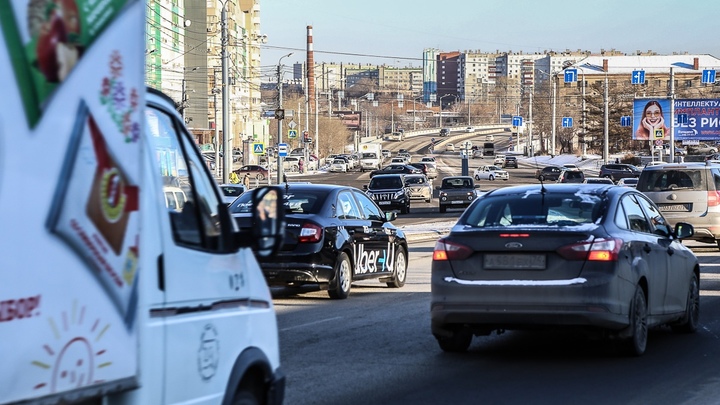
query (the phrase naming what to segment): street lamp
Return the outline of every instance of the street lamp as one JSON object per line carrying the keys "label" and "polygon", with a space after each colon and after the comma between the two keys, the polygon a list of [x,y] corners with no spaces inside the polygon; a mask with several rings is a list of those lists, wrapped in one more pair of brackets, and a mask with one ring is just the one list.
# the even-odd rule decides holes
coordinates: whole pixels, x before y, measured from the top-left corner
{"label": "street lamp", "polygon": [[[278,126],[277,127],[277,142],[278,148],[282,141],[282,121],[284,117],[284,112],[282,109],[282,92],[281,63],[283,59],[294,54],[292,52],[288,54],[281,57],[278,62],[277,69],[277,79],[279,95],[278,98],[278,104],[276,116]],[[280,184],[282,182],[283,174],[283,160],[279,153],[278,149],[277,166],[277,184]]]}

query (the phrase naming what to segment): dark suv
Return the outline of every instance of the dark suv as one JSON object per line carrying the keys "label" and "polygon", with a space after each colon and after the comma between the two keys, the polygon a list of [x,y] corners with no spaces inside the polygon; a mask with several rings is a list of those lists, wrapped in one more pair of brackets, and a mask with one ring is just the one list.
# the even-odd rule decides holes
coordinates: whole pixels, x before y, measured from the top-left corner
{"label": "dark suv", "polygon": [[448,136],[449,134],[449,130],[446,128],[442,128],[441,130],[440,128],[439,136],[444,137]]}
{"label": "dark suv", "polygon": [[620,178],[638,178],[642,171],[635,166],[630,164],[621,164],[617,163],[615,164],[606,164],[601,166],[598,177],[610,178],[613,182],[617,182]]}
{"label": "dark suv", "polygon": [[518,164],[517,159],[515,156],[506,156],[504,160],[503,168],[510,168],[508,167],[518,168]]}
{"label": "dark suv", "polygon": [[371,177],[369,184],[363,186],[366,193],[371,198],[385,211],[399,209],[401,214],[406,214],[410,212],[410,199],[406,189],[406,185],[404,179],[404,175],[398,174],[382,174]]}
{"label": "dark suv", "polygon": [[560,175],[564,168],[557,166],[547,166],[536,171],[535,175],[536,179],[540,179],[541,174],[544,181],[557,181]]}

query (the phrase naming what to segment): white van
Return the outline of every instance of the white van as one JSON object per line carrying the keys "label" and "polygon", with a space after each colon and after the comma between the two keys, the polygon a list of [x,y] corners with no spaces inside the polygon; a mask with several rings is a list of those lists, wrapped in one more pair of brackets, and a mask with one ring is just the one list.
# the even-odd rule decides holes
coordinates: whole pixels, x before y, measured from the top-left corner
{"label": "white van", "polygon": [[[253,190],[253,222],[259,225],[242,233],[230,215],[219,190],[191,134],[186,129],[173,100],[157,92],[145,89],[144,2],[125,2],[123,7],[108,7],[107,3],[83,3],[76,30],[77,43],[63,43],[64,37],[48,51],[47,60],[63,56],[55,65],[36,60],[34,34],[26,29],[28,1],[14,0],[2,12],[0,35],[0,83],[4,84],[0,105],[0,277],[0,404],[30,403],[195,404],[282,404],[285,378],[280,367],[278,332],[272,298],[255,256],[271,256],[281,242],[284,231],[281,187],[266,187]],[[104,23],[91,24],[100,12]]]}

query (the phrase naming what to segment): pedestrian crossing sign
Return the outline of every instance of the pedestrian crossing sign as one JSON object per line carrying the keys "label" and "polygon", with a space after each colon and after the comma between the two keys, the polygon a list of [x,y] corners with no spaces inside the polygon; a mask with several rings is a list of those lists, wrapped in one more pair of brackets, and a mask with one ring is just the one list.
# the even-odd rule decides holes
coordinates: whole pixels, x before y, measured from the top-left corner
{"label": "pedestrian crossing sign", "polygon": [[297,130],[293,129],[289,129],[291,130],[288,130],[288,137],[291,138],[296,138],[297,136]]}
{"label": "pedestrian crossing sign", "polygon": [[257,155],[261,155],[264,154],[264,144],[262,143],[253,143],[253,153]]}

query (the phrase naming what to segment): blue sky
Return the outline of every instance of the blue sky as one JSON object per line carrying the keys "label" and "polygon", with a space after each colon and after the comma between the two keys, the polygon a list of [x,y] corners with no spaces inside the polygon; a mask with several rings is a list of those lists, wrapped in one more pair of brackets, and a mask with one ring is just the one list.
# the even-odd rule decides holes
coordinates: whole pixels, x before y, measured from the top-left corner
{"label": "blue sky", "polygon": [[479,50],[485,52],[506,51],[531,53],[550,51],[579,50],[595,52],[614,49],[630,54],[638,50],[669,54],[674,52],[720,56],[720,43],[717,36],[720,0],[600,0],[593,2],[578,0],[448,0],[442,1],[411,0],[261,0],[260,20],[262,33],[269,36],[262,52],[262,67],[275,66],[281,56],[294,52],[292,56],[283,60],[283,66],[304,60],[306,44],[306,25],[313,25],[315,62],[347,62],[420,67],[423,48],[435,48],[445,51]]}

